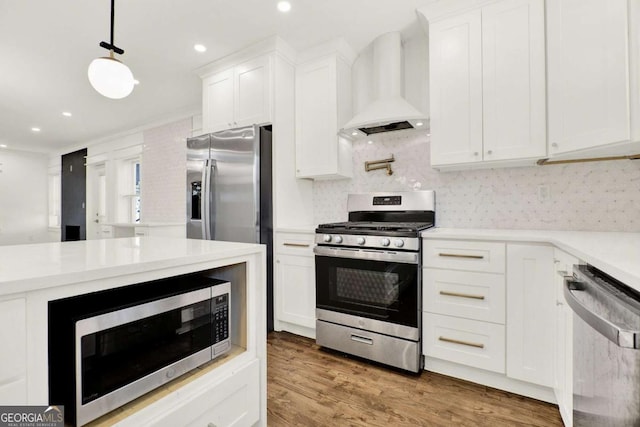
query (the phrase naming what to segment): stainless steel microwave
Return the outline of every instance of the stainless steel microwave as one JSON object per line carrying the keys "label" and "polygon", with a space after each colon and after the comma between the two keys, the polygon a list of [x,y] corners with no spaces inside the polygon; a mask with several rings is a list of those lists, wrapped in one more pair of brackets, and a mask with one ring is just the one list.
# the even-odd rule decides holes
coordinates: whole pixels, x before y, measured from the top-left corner
{"label": "stainless steel microwave", "polygon": [[[81,426],[119,407],[183,374],[224,354],[231,348],[230,329],[231,283],[216,279],[197,277],[182,277],[178,280],[158,284],[148,283],[129,292],[126,288],[102,295],[90,294],[83,300],[75,300],[73,307],[86,305],[93,311],[79,316],[71,310],[73,330],[72,352],[67,352],[66,361],[72,360],[68,370],[66,392],[62,397],[64,405],[73,413],[70,423]],[[112,300],[109,305],[100,300]]]}

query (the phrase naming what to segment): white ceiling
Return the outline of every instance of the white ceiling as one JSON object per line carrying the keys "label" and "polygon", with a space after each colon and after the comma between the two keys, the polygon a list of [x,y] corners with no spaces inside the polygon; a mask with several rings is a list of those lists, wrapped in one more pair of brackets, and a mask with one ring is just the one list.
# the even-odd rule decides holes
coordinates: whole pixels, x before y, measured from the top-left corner
{"label": "white ceiling", "polygon": [[[141,82],[130,96],[122,100],[109,100],[93,90],[87,79],[87,67],[95,57],[107,55],[107,51],[99,47],[99,41],[109,41],[110,0],[0,0],[0,142],[19,150],[54,151],[171,118],[199,112],[201,108],[201,86],[195,69],[259,40],[278,34],[295,49],[300,50],[341,35],[358,52],[378,35],[390,31],[412,32],[418,27],[415,9],[434,0],[291,0],[292,9],[287,15],[276,11],[277,0],[115,0],[115,44],[126,51],[121,58]],[[199,54],[192,48],[198,42],[208,47],[207,53]],[[74,115],[69,118],[61,116],[64,110]],[[42,128],[40,133],[31,132],[32,127]]]}

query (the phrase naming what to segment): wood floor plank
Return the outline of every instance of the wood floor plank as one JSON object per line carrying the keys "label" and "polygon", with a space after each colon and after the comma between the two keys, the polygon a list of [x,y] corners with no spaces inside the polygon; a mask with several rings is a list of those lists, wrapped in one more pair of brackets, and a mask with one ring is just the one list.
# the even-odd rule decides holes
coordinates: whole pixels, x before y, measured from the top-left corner
{"label": "wood floor plank", "polygon": [[417,426],[441,427],[452,426],[489,426],[493,427],[512,426],[529,426],[540,427],[563,426],[556,406],[480,385],[429,372],[414,375],[345,356],[341,353],[320,349],[313,340],[283,332],[273,332],[268,335],[267,349],[268,415],[267,423],[270,427],[291,426],[351,426],[374,427]]}

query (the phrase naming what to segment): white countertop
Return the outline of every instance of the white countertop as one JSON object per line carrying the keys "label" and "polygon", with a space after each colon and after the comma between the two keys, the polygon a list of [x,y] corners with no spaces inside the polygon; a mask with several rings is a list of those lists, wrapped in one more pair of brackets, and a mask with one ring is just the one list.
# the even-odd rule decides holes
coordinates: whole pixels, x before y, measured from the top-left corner
{"label": "white countertop", "polygon": [[422,238],[474,240],[492,240],[512,242],[528,242],[549,243],[571,254],[585,262],[592,265],[640,292],[640,233],[564,231],[538,230],[469,229],[433,228],[422,232]]}
{"label": "white countertop", "polygon": [[99,224],[101,225],[119,227],[154,227],[177,226],[184,226],[187,224],[183,222],[151,222],[129,223],[110,223],[107,222]]}
{"label": "white countertop", "polygon": [[165,268],[188,265],[256,253],[265,251],[263,245],[242,243],[159,237],[131,237],[121,238],[6,246],[0,246],[0,295],[29,291],[154,270]]}

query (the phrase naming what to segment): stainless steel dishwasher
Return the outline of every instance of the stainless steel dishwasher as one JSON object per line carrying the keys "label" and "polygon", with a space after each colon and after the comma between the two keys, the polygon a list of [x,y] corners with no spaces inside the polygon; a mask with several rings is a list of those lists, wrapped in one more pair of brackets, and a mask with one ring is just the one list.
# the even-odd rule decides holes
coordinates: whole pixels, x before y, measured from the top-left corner
{"label": "stainless steel dishwasher", "polygon": [[573,426],[596,426],[600,427],[621,426],[640,426],[640,339],[640,294],[622,283],[589,265],[575,265],[572,276],[565,279],[564,294],[567,302],[574,312],[573,339]]}

